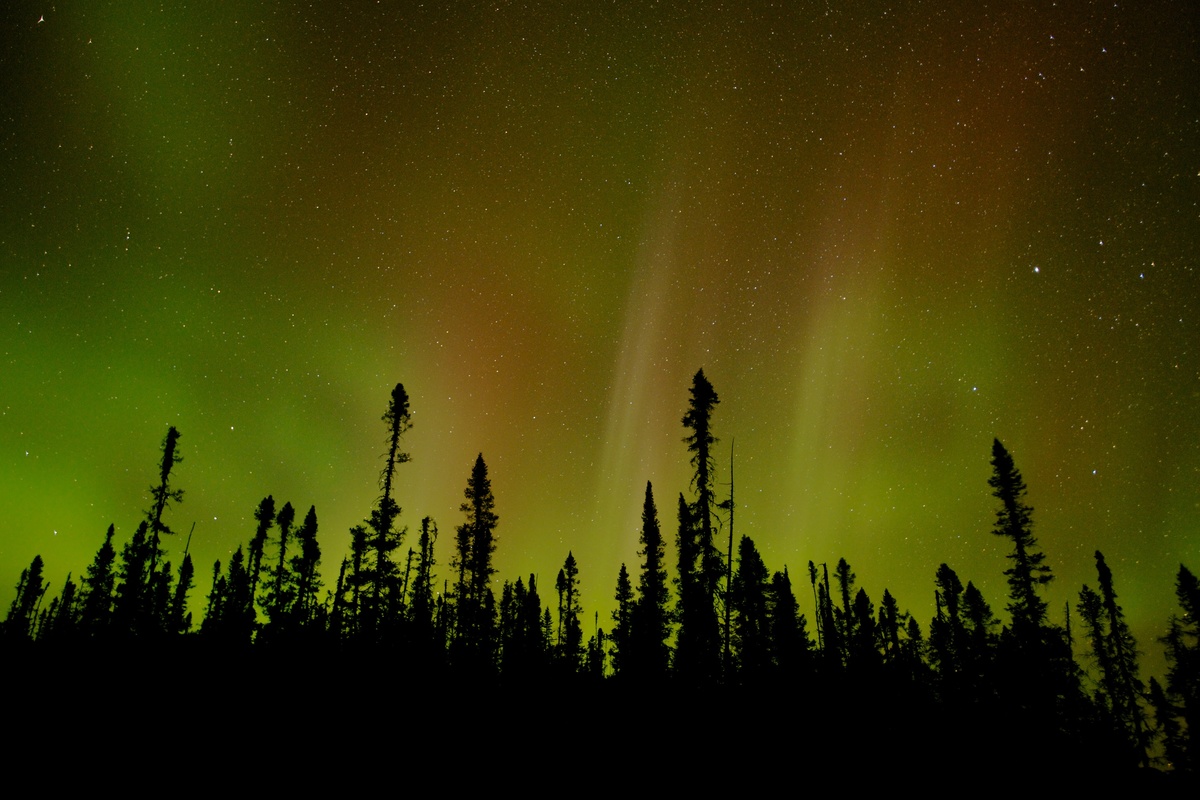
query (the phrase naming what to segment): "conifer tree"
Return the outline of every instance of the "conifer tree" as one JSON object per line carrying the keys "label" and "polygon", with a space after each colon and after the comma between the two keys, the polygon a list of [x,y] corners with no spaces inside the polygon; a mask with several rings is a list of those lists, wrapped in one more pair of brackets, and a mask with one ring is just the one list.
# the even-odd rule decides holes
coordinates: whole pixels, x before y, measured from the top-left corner
{"label": "conifer tree", "polygon": [[116,553],[112,542],[116,528],[110,524],[103,542],[81,580],[81,595],[78,621],[80,632],[85,638],[99,636],[109,625],[112,608],[116,576],[114,570]]}
{"label": "conifer tree", "polygon": [[1107,625],[1107,639],[1106,646],[1109,656],[1110,671],[1105,673],[1102,678],[1113,705],[1114,714],[1129,736],[1145,766],[1147,746],[1145,716],[1140,700],[1144,692],[1144,685],[1139,676],[1136,642],[1126,622],[1122,608],[1117,602],[1112,573],[1098,549],[1095,555],[1102,605]]}
{"label": "conifer tree", "polygon": [[800,611],[786,567],[782,572],[775,572],[772,576],[769,595],[770,606],[769,611],[772,664],[784,676],[799,676],[810,670],[810,653],[811,643],[807,634],[805,617]]}
{"label": "conifer tree", "polygon": [[223,618],[227,586],[225,577],[222,573],[220,559],[214,561],[213,570],[213,576],[204,617],[200,627],[201,636],[214,636],[220,628],[220,622]]}
{"label": "conifer tree", "polygon": [[185,553],[181,565],[168,611],[166,623],[166,632],[172,635],[185,634],[190,630],[192,617],[191,613],[187,611],[187,597],[193,585],[194,575],[194,568],[190,553]]}
{"label": "conifer tree", "polygon": [[4,629],[7,636],[13,639],[20,640],[31,638],[34,632],[34,625],[37,620],[39,606],[47,588],[43,578],[44,564],[40,554],[34,556],[29,567],[22,571],[16,589],[16,595],[11,605],[5,621]]}
{"label": "conifer tree", "polygon": [[149,612],[151,581],[149,567],[151,558],[148,534],[149,523],[143,520],[130,539],[122,548],[118,573],[119,580],[113,601],[113,633],[123,637],[145,633]]}
{"label": "conifer tree", "polygon": [[262,570],[262,561],[264,556],[270,528],[274,525],[276,514],[275,503],[272,496],[268,494],[260,503],[254,514],[257,524],[255,534],[248,547],[248,563],[246,567],[250,597],[250,608],[252,620],[256,615],[254,609],[254,602],[257,595],[259,582]]}
{"label": "conifer tree", "polygon": [[632,584],[625,564],[622,562],[618,575],[614,598],[617,604],[612,614],[614,624],[611,637],[613,644],[612,659],[614,674],[621,675],[625,670],[627,661],[633,657],[633,632],[634,598]]}
{"label": "conifer tree", "polygon": [[459,574],[455,592],[455,623],[453,644],[458,660],[472,668],[488,668],[490,658],[489,648],[493,639],[494,598],[489,585],[493,574],[492,555],[495,550],[495,530],[498,520],[486,464],[480,453],[473,467],[464,494],[465,500],[460,509],[467,518],[456,530],[456,554],[452,564]]}
{"label": "conifer tree", "polygon": [[622,669],[628,669],[641,679],[654,680],[666,675],[670,653],[667,641],[670,635],[669,588],[667,580],[665,546],[659,523],[651,483],[647,481],[643,507],[639,554],[642,558],[636,603],[631,621],[632,657],[625,660]]}
{"label": "conifer tree", "polygon": [[402,510],[394,497],[396,467],[411,460],[410,455],[400,449],[400,440],[412,425],[412,415],[409,406],[409,398],[402,384],[398,384],[393,388],[388,407],[382,419],[386,423],[388,432],[388,446],[384,467],[380,476],[381,495],[367,522],[368,534],[367,550],[368,560],[358,575],[365,583],[366,597],[363,624],[372,636],[383,635],[383,629],[397,621],[404,598],[398,581],[399,571],[392,554],[400,545],[405,531],[396,529],[395,522]]}
{"label": "conifer tree", "polygon": [[706,592],[703,574],[698,564],[700,550],[695,512],[680,493],[678,503],[678,515],[677,541],[679,598],[677,611],[679,628],[676,644],[674,663],[675,673],[688,683],[699,683],[715,679],[719,672],[720,647],[718,622],[711,595]]}
{"label": "conifer tree", "polygon": [[54,600],[47,612],[47,626],[39,637],[57,641],[69,641],[75,632],[77,613],[77,586],[74,582],[70,573],[68,573],[60,596]]}
{"label": "conifer tree", "polygon": [[1008,609],[1012,615],[1014,635],[1027,641],[1038,640],[1046,623],[1048,606],[1036,590],[1052,580],[1052,574],[1032,532],[1032,509],[1025,501],[1027,487],[1011,456],[997,438],[993,444],[992,459],[993,475],[988,482],[1001,505],[997,512],[993,532],[1012,541],[1013,551],[1008,557],[1013,565],[1005,571],[1010,589],[1010,601]]}
{"label": "conifer tree", "polygon": [[878,622],[878,633],[881,649],[885,663],[892,663],[900,657],[901,653],[900,633],[902,626],[902,620],[905,615],[900,612],[897,603],[889,590],[885,588],[880,604]]}
{"label": "conifer tree", "polygon": [[288,544],[295,518],[295,511],[290,502],[286,502],[276,515],[275,523],[279,532],[278,547],[279,553],[270,577],[271,581],[267,590],[264,606],[274,628],[287,628],[289,614],[293,600],[294,580],[287,560]]}
{"label": "conifer tree", "polygon": [[944,696],[957,699],[962,687],[963,659],[962,648],[965,635],[962,614],[962,604],[963,586],[956,572],[943,562],[938,568],[935,577],[935,599],[936,615],[930,626],[930,652]]}
{"label": "conifer tree", "polygon": [[995,630],[999,625],[990,606],[973,582],[969,580],[963,593],[963,639],[960,644],[959,655],[966,684],[975,700],[981,699],[993,691],[991,676],[995,645]]}
{"label": "conifer tree", "polygon": [[438,532],[437,526],[432,517],[427,516],[422,519],[418,546],[416,574],[412,586],[409,607],[409,615],[417,631],[432,635],[434,606],[433,589],[433,568],[435,564],[433,552]]}
{"label": "conifer tree", "polygon": [[311,506],[296,536],[298,552],[291,557],[291,568],[295,583],[294,614],[297,627],[301,629],[307,628],[316,617],[320,608],[319,596],[321,585],[319,570],[321,551],[317,540],[318,522],[315,506]]}
{"label": "conifer tree", "polygon": [[583,635],[580,618],[578,567],[572,552],[569,552],[559,573],[560,600],[559,611],[559,627],[561,632],[559,646],[559,658],[564,670],[569,673],[576,673],[581,669],[584,653]]}
{"label": "conifer tree", "polygon": [[712,433],[712,414],[719,401],[717,394],[701,368],[694,377],[690,393],[689,407],[682,420],[682,424],[689,432],[684,441],[691,456],[691,465],[694,471],[692,486],[697,498],[691,507],[696,528],[696,544],[700,585],[710,602],[717,603],[719,584],[726,571],[722,557],[715,544],[716,506],[714,491],[715,462],[713,448],[718,441]]}
{"label": "conifer tree", "polygon": [[742,535],[738,547],[737,570],[734,576],[731,593],[731,600],[734,613],[733,628],[733,641],[738,671],[742,680],[753,683],[768,671],[771,665],[771,629],[768,608],[768,571],[751,538]]}
{"label": "conifer tree", "polygon": [[[1200,729],[1200,580],[1182,563],[1177,574],[1175,589],[1181,612],[1171,617],[1167,635],[1164,639],[1168,668],[1164,710],[1174,709],[1174,716],[1183,723],[1175,722],[1178,733],[1167,745],[1174,750],[1176,768],[1200,773],[1200,750],[1194,743],[1194,732]],[[1165,722],[1160,714],[1160,727]]]}

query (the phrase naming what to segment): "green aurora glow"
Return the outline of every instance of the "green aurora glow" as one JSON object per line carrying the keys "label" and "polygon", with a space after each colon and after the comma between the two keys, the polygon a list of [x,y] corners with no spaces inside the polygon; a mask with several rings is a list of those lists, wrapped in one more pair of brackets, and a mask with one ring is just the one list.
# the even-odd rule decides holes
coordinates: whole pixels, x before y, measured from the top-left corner
{"label": "green aurora glow", "polygon": [[585,606],[607,621],[619,563],[635,564],[643,485],[653,482],[665,532],[689,475],[681,422],[692,374],[702,366],[722,398],[714,421],[724,449],[737,439],[737,533],[752,535],[771,569],[789,566],[803,604],[806,563],[847,559],[876,603],[886,586],[928,629],[936,566],[945,560],[1003,610],[1006,542],[989,534],[995,506],[986,486],[992,437],[1003,440],[1028,482],[1038,538],[1057,577],[1046,596],[1057,615],[1095,575],[1092,551],[1104,551],[1143,651],[1158,656],[1179,562],[1200,568],[1200,336],[1195,256],[1200,250],[1200,41],[1190,3],[999,5],[950,11],[919,3],[860,3],[856,12],[813,3],[450,4],[454,10],[392,2],[297,10],[289,3],[16,3],[5,3],[0,71],[0,509],[0,595],[10,595],[20,570],[41,552],[57,592],[67,571],[82,572],[112,521],[123,541],[140,519],[167,425],[182,430],[175,530],[195,529],[193,611],[202,611],[210,564],[249,538],[262,496],[318,509],[327,582],[376,496],[389,388],[403,381],[416,414],[397,494],[411,529],[428,513],[440,523],[442,573],[474,454],[484,452],[497,500],[500,578],[537,573],[547,588],[570,549],[580,564]]}

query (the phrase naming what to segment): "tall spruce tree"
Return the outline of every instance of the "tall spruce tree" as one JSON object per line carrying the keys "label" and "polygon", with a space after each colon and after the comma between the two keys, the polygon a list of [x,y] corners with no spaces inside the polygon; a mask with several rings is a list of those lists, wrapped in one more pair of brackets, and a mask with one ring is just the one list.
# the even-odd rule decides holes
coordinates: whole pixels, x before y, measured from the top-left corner
{"label": "tall spruce tree", "polygon": [[703,590],[716,603],[720,582],[725,573],[725,567],[720,552],[715,543],[716,503],[714,491],[715,459],[713,450],[717,441],[712,431],[712,414],[720,399],[701,368],[695,375],[691,389],[688,409],[682,419],[682,424],[689,432],[684,441],[691,456],[690,463],[693,469],[692,486],[696,496],[692,506],[696,526],[699,576]]}
{"label": "tall spruce tree", "polygon": [[315,506],[311,506],[296,535],[298,552],[291,557],[291,568],[295,582],[294,605],[294,616],[297,629],[307,629],[316,619],[321,610],[319,596],[321,585],[319,570],[321,551],[317,540],[318,522]]}
{"label": "tall spruce tree", "polygon": [[752,539],[742,535],[738,547],[737,570],[732,581],[731,598],[733,613],[733,642],[738,674],[742,681],[753,682],[761,678],[769,669],[772,663],[771,624],[769,613],[768,588],[769,573]]}
{"label": "tall spruce tree", "polygon": [[1013,565],[1005,571],[1010,591],[1010,601],[1008,609],[1012,616],[1014,634],[1027,640],[1041,638],[1041,630],[1046,623],[1048,606],[1038,593],[1038,588],[1052,581],[1052,574],[1032,532],[1032,509],[1025,501],[1027,487],[1011,456],[997,438],[993,443],[991,464],[993,468],[993,475],[988,482],[994,497],[1000,501],[993,532],[1012,541],[1013,551],[1008,557]]}
{"label": "tall spruce tree", "polygon": [[494,601],[490,586],[491,577],[495,572],[491,561],[496,547],[495,532],[498,522],[488,471],[483,456],[479,454],[473,466],[464,494],[465,500],[459,508],[467,518],[456,530],[456,553],[451,566],[457,570],[458,578],[455,588],[455,622],[452,642],[453,656],[460,664],[475,669],[490,668]]}
{"label": "tall spruce tree", "polygon": [[43,578],[44,562],[39,554],[34,556],[29,567],[22,571],[16,589],[16,595],[11,605],[4,624],[5,634],[12,639],[21,640],[32,638],[34,631],[34,625],[37,619],[39,607],[47,588]]}
{"label": "tall spruce tree", "polygon": [[570,550],[559,575],[560,598],[559,611],[560,618],[559,623],[561,634],[559,645],[559,658],[564,671],[570,673],[577,673],[582,666],[584,654],[583,634],[580,617],[581,612],[579,591],[578,565]]}
{"label": "tall spruce tree", "polygon": [[116,527],[110,524],[102,544],[81,580],[81,594],[78,623],[81,634],[84,638],[101,636],[110,623],[116,579],[115,570],[116,552],[112,542]]}
{"label": "tall spruce tree", "polygon": [[639,554],[642,559],[637,588],[637,597],[631,621],[632,657],[625,660],[623,668],[629,670],[639,679],[653,681],[664,677],[668,668],[670,653],[668,642],[670,631],[669,588],[666,567],[665,545],[660,526],[651,483],[647,481],[643,507]]}
{"label": "tall spruce tree", "polygon": [[633,633],[634,597],[632,585],[626,565],[622,562],[618,575],[614,597],[617,607],[611,612],[614,625],[610,639],[613,643],[612,660],[614,675],[623,675],[627,671],[626,664],[633,656]]}
{"label": "tall spruce tree", "polygon": [[395,523],[401,510],[394,496],[396,466],[411,461],[410,455],[400,449],[400,440],[412,425],[412,416],[409,406],[409,398],[402,384],[397,383],[392,391],[388,407],[382,419],[387,424],[388,442],[385,464],[380,476],[381,495],[366,524],[369,530],[368,551],[369,558],[360,575],[366,583],[366,601],[362,626],[373,636],[382,634],[384,628],[395,622],[403,603],[398,568],[392,555],[400,545],[405,531],[397,529]]}
{"label": "tall spruce tree", "polygon": [[1177,574],[1175,589],[1181,613],[1172,615],[1167,634],[1164,639],[1168,669],[1163,703],[1156,703],[1156,709],[1164,709],[1158,714],[1160,726],[1169,732],[1174,727],[1175,735],[1167,738],[1168,751],[1173,754],[1177,769],[1200,774],[1200,749],[1194,741],[1195,732],[1200,729],[1200,580],[1182,563]]}
{"label": "tall spruce tree", "polygon": [[687,410],[681,424],[689,431],[684,441],[691,456],[690,463],[694,471],[691,483],[696,499],[688,505],[686,518],[681,508],[679,533],[680,551],[680,621],[679,644],[676,655],[677,670],[690,675],[691,680],[710,680],[719,677],[722,645],[718,610],[721,582],[727,572],[722,556],[715,543],[715,531],[717,520],[714,487],[715,462],[713,450],[717,440],[712,431],[712,414],[720,400],[701,368],[694,376]]}
{"label": "tall spruce tree", "polygon": [[798,677],[811,670],[810,659],[811,643],[807,634],[805,617],[800,612],[786,566],[782,572],[775,572],[772,577],[769,594],[769,608],[771,653],[772,663],[780,675],[786,677]]}
{"label": "tall spruce tree", "polygon": [[1136,642],[1125,620],[1123,611],[1118,603],[1112,574],[1101,552],[1097,550],[1095,555],[1100,591],[1098,595],[1085,585],[1081,591],[1078,609],[1087,632],[1092,654],[1100,673],[1100,683],[1114,721],[1140,760],[1146,765],[1147,753],[1146,720],[1140,701],[1145,688],[1138,674]]}

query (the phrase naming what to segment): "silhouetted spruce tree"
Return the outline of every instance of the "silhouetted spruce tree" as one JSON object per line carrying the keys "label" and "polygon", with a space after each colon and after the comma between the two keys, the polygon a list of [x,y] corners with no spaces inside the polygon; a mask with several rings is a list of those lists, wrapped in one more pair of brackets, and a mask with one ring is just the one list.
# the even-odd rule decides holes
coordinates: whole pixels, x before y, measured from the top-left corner
{"label": "silhouetted spruce tree", "polygon": [[996,643],[996,628],[1000,625],[990,606],[974,583],[969,580],[963,593],[962,604],[963,638],[960,642],[959,655],[966,690],[973,701],[980,702],[991,697],[994,693],[993,667]]}
{"label": "silhouetted spruce tree", "polygon": [[136,529],[130,540],[123,545],[118,570],[118,582],[113,603],[112,630],[115,635],[122,637],[136,636],[145,632],[149,613],[149,598],[151,583],[149,571],[150,553],[148,534],[149,523],[143,520]]}
{"label": "silhouetted spruce tree", "polygon": [[901,631],[905,614],[900,613],[898,605],[889,590],[885,588],[879,608],[878,617],[877,634],[884,663],[889,664],[897,660],[901,653]]}
{"label": "silhouetted spruce tree", "polygon": [[458,580],[455,589],[455,618],[452,642],[452,661],[469,669],[490,669],[492,661],[493,625],[495,601],[489,585],[493,574],[492,555],[495,550],[495,530],[498,520],[486,464],[480,453],[473,467],[464,495],[466,499],[459,509],[466,515],[466,520],[456,530],[456,553],[451,566],[457,570]]}
{"label": "silhouetted spruce tree", "polygon": [[1009,587],[1009,611],[1013,620],[1000,644],[998,673],[1007,687],[1005,701],[1010,708],[1019,708],[1032,715],[1028,724],[1044,730],[1068,731],[1075,728],[1086,703],[1079,682],[1079,673],[1063,631],[1048,624],[1048,606],[1038,593],[1039,588],[1052,580],[1052,574],[1032,532],[1032,509],[1025,501],[1027,488],[1009,453],[998,440],[994,440],[992,454],[993,475],[988,481],[993,496],[1000,501],[993,532],[1012,541],[1013,552],[1007,556],[1013,565],[1005,571]]}
{"label": "silhouetted spruce tree", "polygon": [[189,632],[192,625],[192,615],[187,609],[187,597],[194,583],[194,568],[190,553],[185,553],[171,599],[166,622],[166,632],[172,635],[181,635]]}
{"label": "silhouetted spruce tree", "polygon": [[852,607],[853,622],[850,635],[848,664],[854,668],[859,674],[876,672],[882,662],[878,646],[878,634],[875,617],[875,607],[864,588],[859,588],[855,596]]}
{"label": "silhouetted spruce tree", "polygon": [[329,618],[329,635],[340,642],[349,636],[352,630],[353,612],[353,604],[351,590],[352,579],[347,574],[351,563],[349,557],[343,557],[339,569],[333,592]]}
{"label": "silhouetted spruce tree", "polygon": [[342,615],[342,624],[338,627],[339,636],[353,638],[359,634],[361,612],[363,605],[361,591],[366,579],[364,574],[368,542],[367,529],[362,524],[351,527],[351,551],[347,569],[342,570],[344,580],[339,590],[339,596],[345,591],[350,596],[344,600],[344,611]]}
{"label": "silhouetted spruce tree", "polygon": [[[718,441],[712,433],[712,414],[720,399],[701,368],[693,378],[688,409],[682,419],[682,424],[689,432],[684,441],[691,456],[690,464],[694,470],[691,486],[697,496],[691,507],[695,530],[696,567],[698,583],[716,618],[722,578],[726,576],[726,567],[715,543],[716,503],[714,492],[715,461],[712,449]],[[707,641],[710,634],[704,629],[704,646],[715,646],[720,651],[720,629],[718,624],[714,642]]]}
{"label": "silhouetted spruce tree", "polygon": [[[416,573],[412,583],[408,608],[409,619],[412,627],[412,636],[421,654],[419,658],[428,662],[433,656],[432,650],[435,642],[435,627],[434,623],[435,603],[433,594],[434,568],[435,563],[433,552],[438,533],[437,525],[431,517],[427,516],[422,519],[418,547]],[[438,650],[445,645],[438,643]]]}
{"label": "silhouetted spruce tree", "polygon": [[638,584],[638,594],[631,622],[632,657],[625,660],[623,668],[629,671],[639,680],[654,681],[666,676],[670,655],[668,643],[670,632],[669,589],[666,568],[665,546],[658,519],[651,483],[647,481],[643,507],[639,554],[642,558]]}
{"label": "silhouetted spruce tree", "polygon": [[814,619],[817,635],[817,642],[818,648],[823,647],[822,640],[822,629],[820,607],[820,603],[817,588],[818,571],[814,562],[811,559],[808,563],[808,572],[814,599]]}
{"label": "silhouetted spruce tree", "polygon": [[[1181,564],[1177,576],[1175,589],[1181,612],[1171,617],[1167,634],[1164,638],[1168,668],[1164,710],[1170,708],[1176,711],[1176,727],[1179,733],[1173,739],[1167,738],[1168,751],[1173,753],[1175,768],[1191,772],[1200,772],[1200,753],[1193,740],[1193,733],[1200,728],[1200,582],[1188,568]],[[1164,720],[1160,719],[1160,727],[1164,727]]]}
{"label": "silhouetted spruce tree", "polygon": [[217,636],[223,616],[227,590],[227,582],[222,572],[220,559],[214,561],[213,570],[213,576],[208,597],[205,614],[200,627],[200,635],[207,637]]}
{"label": "silhouetted spruce tree", "polygon": [[39,638],[49,641],[62,642],[69,642],[76,631],[77,605],[77,586],[74,582],[70,573],[68,573],[61,594],[51,602],[51,606],[47,609],[45,627],[40,633]]}
{"label": "silhouetted spruce tree", "polygon": [[827,564],[822,564],[822,578],[818,585],[818,616],[823,634],[823,645],[821,649],[821,668],[827,675],[839,672],[844,665],[844,643],[835,615]]}
{"label": "silhouetted spruce tree", "polygon": [[201,628],[203,634],[216,642],[219,647],[242,647],[250,644],[253,638],[255,626],[255,614],[250,575],[246,566],[246,557],[243,549],[240,545],[229,560],[226,576],[219,576],[220,562],[214,564],[214,580],[208,603],[209,611]]}
{"label": "silhouetted spruce tree", "polygon": [[276,515],[275,526],[278,530],[278,555],[272,568],[263,603],[269,621],[267,627],[271,629],[272,635],[280,635],[287,636],[291,631],[290,618],[295,589],[295,582],[287,558],[289,540],[295,519],[295,511],[290,502],[286,502]]}
{"label": "silhouetted spruce tree", "polygon": [[544,630],[541,603],[537,590],[536,578],[532,573],[529,577],[528,589],[520,577],[513,585],[506,582],[501,605],[501,670],[505,681],[524,683],[538,680],[545,676],[549,650],[548,632]]}
{"label": "silhouetted spruce tree", "polygon": [[[839,663],[843,666],[849,665],[854,644],[854,629],[855,617],[853,607],[856,577],[845,558],[839,558],[834,573],[838,588],[836,596],[831,592],[827,574],[825,578],[825,586],[830,606],[830,624],[826,631],[826,647],[834,649],[832,655],[836,656],[831,663]],[[835,597],[840,600],[840,605],[835,605]],[[835,635],[830,636],[830,627]]]}
{"label": "silhouetted spruce tree", "polygon": [[1032,509],[1025,501],[1027,487],[1011,456],[997,438],[993,443],[992,458],[993,475],[988,482],[1001,505],[996,514],[993,533],[1011,540],[1014,552],[1008,556],[1013,565],[1005,571],[1010,589],[1010,601],[1008,609],[1011,614],[1014,636],[1027,641],[1040,641],[1047,618],[1047,605],[1038,594],[1038,588],[1052,581],[1051,569],[1044,562],[1044,554],[1037,549],[1037,542],[1032,532]]}
{"label": "silhouetted spruce tree", "polygon": [[579,672],[582,666],[584,654],[583,634],[580,619],[578,567],[572,552],[569,552],[559,573],[558,583],[560,599],[559,608],[559,628],[560,632],[559,649],[559,659],[562,669],[569,674]]}
{"label": "silhouetted spruce tree", "polygon": [[411,428],[412,420],[408,396],[402,384],[398,383],[393,389],[387,410],[382,418],[388,428],[388,448],[384,467],[380,477],[381,495],[366,524],[369,530],[368,557],[359,576],[365,582],[366,602],[363,610],[362,627],[369,636],[380,636],[398,620],[403,602],[398,569],[392,554],[400,545],[405,531],[396,529],[395,522],[401,511],[393,493],[396,467],[411,460],[410,454],[400,450],[400,439]]}
{"label": "silhouetted spruce tree", "polygon": [[930,626],[929,642],[932,665],[936,668],[939,687],[944,699],[958,700],[962,693],[963,675],[962,648],[965,635],[962,614],[962,602],[963,586],[956,572],[943,562],[938,568],[935,577],[935,599],[936,615]]}
{"label": "silhouetted spruce tree", "polygon": [[674,656],[674,672],[681,680],[694,684],[713,680],[718,676],[720,663],[720,645],[718,621],[711,595],[706,592],[703,574],[698,564],[700,550],[696,517],[693,508],[680,493],[678,505],[678,526],[677,541],[679,598],[677,611],[678,631]]}
{"label": "silhouetted spruce tree", "polygon": [[172,502],[182,502],[183,490],[171,488],[170,479],[173,468],[183,460],[178,451],[178,442],[181,435],[175,427],[170,426],[162,445],[162,457],[159,470],[159,483],[151,488],[152,506],[146,513],[149,529],[147,539],[149,550],[149,562],[148,571],[152,580],[161,554],[160,541],[162,535],[170,535],[174,533],[163,521],[163,515]]}
{"label": "silhouetted spruce tree", "polygon": [[322,586],[319,571],[321,552],[317,538],[318,522],[315,506],[311,506],[296,536],[298,552],[293,555],[291,561],[291,568],[295,583],[293,614],[297,628],[301,630],[307,630],[311,627],[319,627],[322,608],[319,596]]}
{"label": "silhouetted spruce tree", "polygon": [[1187,768],[1187,736],[1181,725],[1181,710],[1171,702],[1163,688],[1156,678],[1152,677],[1148,681],[1147,698],[1154,713],[1155,739],[1161,743],[1162,755],[1155,760],[1168,768]]}
{"label": "silhouetted spruce tree", "polygon": [[614,623],[611,638],[613,645],[611,658],[615,675],[622,676],[626,669],[626,662],[633,657],[633,646],[632,642],[633,630],[634,598],[633,589],[626,565],[622,562],[618,575],[614,598],[617,604],[611,615]]}
{"label": "silhouetted spruce tree", "polygon": [[737,672],[741,680],[750,683],[758,681],[771,668],[771,629],[768,608],[768,571],[751,538],[742,535],[738,546],[737,569],[733,579],[731,595],[733,613],[733,641]]}
{"label": "silhouetted spruce tree", "polygon": [[116,558],[116,552],[112,542],[116,528],[110,524],[103,542],[81,580],[81,595],[79,607],[78,624],[81,635],[86,638],[102,636],[108,627],[111,617],[116,578],[114,570]]}
{"label": "silhouetted spruce tree", "polygon": [[775,572],[772,577],[769,593],[769,613],[772,662],[780,675],[790,677],[801,677],[811,671],[811,643],[807,634],[805,617],[800,611],[786,567],[782,572]]}
{"label": "silhouetted spruce tree", "polygon": [[1144,685],[1139,676],[1137,644],[1126,622],[1122,608],[1117,602],[1112,573],[1098,549],[1095,554],[1102,605],[1107,624],[1106,648],[1109,654],[1110,670],[1102,675],[1102,680],[1111,699],[1114,713],[1130,740],[1144,766],[1149,766],[1146,760],[1148,746],[1145,715],[1140,701],[1144,693]]}
{"label": "silhouetted spruce tree", "polygon": [[251,621],[256,621],[255,603],[262,571],[262,564],[270,529],[274,525],[276,514],[275,503],[272,496],[268,494],[260,503],[254,514],[257,524],[254,536],[251,540],[248,549],[246,570],[249,590],[249,613]]}
{"label": "silhouetted spruce tree", "polygon": [[4,629],[7,638],[20,641],[32,638],[40,604],[47,588],[43,578],[44,563],[40,555],[34,556],[29,567],[22,571],[16,589],[16,593],[5,621]]}
{"label": "silhouetted spruce tree", "polygon": [[588,679],[594,682],[602,681],[605,677],[607,669],[607,653],[606,642],[608,638],[603,628],[598,626],[598,611],[594,619],[595,632],[588,640],[585,650],[583,673]]}
{"label": "silhouetted spruce tree", "polygon": [[1144,688],[1137,676],[1136,646],[1124,620],[1123,612],[1116,603],[1111,573],[1104,561],[1101,553],[1097,550],[1096,557],[1103,597],[1084,584],[1077,607],[1090,647],[1090,653],[1098,668],[1100,676],[1097,700],[1117,733],[1124,739],[1127,747],[1146,767],[1146,757],[1145,719],[1139,701]]}

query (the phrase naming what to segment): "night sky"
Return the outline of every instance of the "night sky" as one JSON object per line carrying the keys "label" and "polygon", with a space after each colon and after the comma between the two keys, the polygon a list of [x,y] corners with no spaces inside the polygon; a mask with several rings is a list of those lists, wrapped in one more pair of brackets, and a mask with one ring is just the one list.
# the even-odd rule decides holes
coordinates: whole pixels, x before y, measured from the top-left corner
{"label": "night sky", "polygon": [[681,421],[693,373],[702,367],[718,393],[719,497],[728,495],[728,447],[736,440],[736,533],[752,535],[771,570],[789,566],[803,608],[812,619],[806,564],[847,559],[876,604],[885,587],[928,628],[936,566],[945,560],[1004,616],[1007,541],[990,534],[996,504],[987,485],[993,436],[1007,445],[1029,486],[1037,537],[1057,578],[1046,595],[1057,623],[1084,581],[1096,587],[1093,551],[1103,550],[1143,650],[1158,660],[1179,562],[1200,568],[1200,51],[1193,3],[998,3],[945,10],[928,3],[657,3],[315,3],[16,2],[0,9],[0,609],[8,607],[20,570],[42,553],[56,595],[67,572],[82,573],[112,522],[124,542],[143,515],[168,425],[182,431],[170,555],[177,565],[191,523],[198,578],[190,606],[201,614],[214,562],[250,538],[260,498],[317,508],[327,583],[378,494],[389,390],[403,382],[415,417],[396,484],[404,525],[435,517],[443,579],[470,466],[482,451],[496,492],[499,579],[537,573],[546,603],[568,549],[579,560],[585,608],[607,620],[620,562],[635,566],[644,483],[653,481],[663,526],[673,544],[676,500],[690,479]]}

